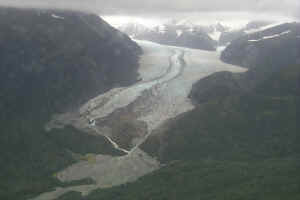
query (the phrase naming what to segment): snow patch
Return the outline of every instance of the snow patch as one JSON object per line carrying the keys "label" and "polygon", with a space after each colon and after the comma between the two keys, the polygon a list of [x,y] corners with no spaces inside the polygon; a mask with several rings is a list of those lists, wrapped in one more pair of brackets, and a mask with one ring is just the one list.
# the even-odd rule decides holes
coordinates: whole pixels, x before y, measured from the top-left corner
{"label": "snow patch", "polygon": [[219,31],[215,31],[209,34],[209,35],[213,40],[218,41],[219,41],[220,38],[222,33]]}
{"label": "snow patch", "polygon": [[177,37],[180,37],[182,35],[183,31],[181,30],[176,30]]}
{"label": "snow patch", "polygon": [[57,19],[64,19],[66,18],[53,14],[52,13],[51,17]]}
{"label": "snow patch", "polygon": [[158,28],[158,32],[163,34],[166,33],[166,26],[165,25],[162,25],[157,27]]}
{"label": "snow patch", "polygon": [[292,31],[288,30],[290,31],[286,31],[279,34],[275,34],[270,36],[264,36],[263,38],[255,40],[247,40],[250,42],[255,42],[268,39],[271,39],[282,36],[283,35],[290,33]]}
{"label": "snow patch", "polygon": [[187,31],[191,32],[194,32],[194,28],[191,28]]}
{"label": "snow patch", "polygon": [[176,24],[178,26],[193,27],[195,26],[195,24],[189,20],[185,19],[183,20],[177,21]]}
{"label": "snow patch", "polygon": [[246,30],[244,31],[246,34],[250,34],[266,30],[267,29],[281,25],[287,23],[285,22],[281,22],[279,23],[275,23],[268,25],[260,27],[261,28],[253,29]]}
{"label": "snow patch", "polygon": [[221,52],[225,50],[226,48],[226,46],[218,46],[217,48],[217,52]]}

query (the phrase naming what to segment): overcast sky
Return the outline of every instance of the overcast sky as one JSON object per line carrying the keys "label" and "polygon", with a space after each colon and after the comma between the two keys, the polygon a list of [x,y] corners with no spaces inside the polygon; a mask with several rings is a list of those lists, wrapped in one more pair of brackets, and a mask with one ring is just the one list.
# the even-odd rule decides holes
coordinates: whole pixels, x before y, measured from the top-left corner
{"label": "overcast sky", "polygon": [[296,17],[300,20],[300,0],[0,0],[0,4],[14,6],[63,8],[72,9],[79,9],[90,10],[101,14],[102,15],[113,15],[140,16],[159,17],[187,15],[192,13],[205,14],[210,13],[222,18],[220,13],[243,14],[247,13],[248,16],[262,16],[271,18],[276,17]]}
{"label": "overcast sky", "polygon": [[204,12],[227,11],[238,11],[261,12],[265,12],[280,13],[284,15],[289,14],[294,14],[298,11],[300,13],[299,0],[145,0],[147,1],[139,0],[111,0],[103,4],[107,10],[103,10],[105,11],[125,12],[130,14],[139,13],[153,13],[176,12]]}

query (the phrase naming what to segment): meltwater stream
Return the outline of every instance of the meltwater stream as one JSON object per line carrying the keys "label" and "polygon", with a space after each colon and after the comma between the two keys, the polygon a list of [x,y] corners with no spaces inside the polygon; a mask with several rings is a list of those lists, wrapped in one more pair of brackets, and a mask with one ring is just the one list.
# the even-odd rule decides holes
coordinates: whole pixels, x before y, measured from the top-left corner
{"label": "meltwater stream", "polygon": [[[104,155],[96,155],[93,162],[81,161],[57,173],[57,177],[62,181],[66,181],[79,180],[85,178],[92,178],[97,183],[94,185],[87,185],[64,188],[57,188],[55,191],[42,194],[34,199],[39,200],[47,200],[54,199],[63,194],[70,191],[77,191],[85,195],[91,191],[98,188],[105,188],[136,180],[138,178],[159,168],[160,164],[157,160],[141,150],[139,147],[155,129],[168,120],[194,108],[188,96],[193,84],[202,78],[219,71],[245,72],[245,69],[224,63],[220,61],[218,52],[210,52],[199,50],[166,46],[144,41],[137,41],[144,51],[144,54],[141,59],[139,72],[142,80],[136,84],[125,88],[116,88],[111,90],[106,93],[94,98],[89,101],[79,109],[79,115],[73,115],[69,113],[57,116],[47,125],[47,129],[63,126],[69,124],[83,130],[92,129],[99,134],[104,135],[115,147],[127,154],[120,157],[115,157]],[[117,110],[128,107],[129,106],[133,107],[130,112],[139,112],[137,119],[147,124],[147,134],[139,137],[135,138],[134,147],[129,150],[123,149],[104,132],[96,126],[90,127],[83,116],[97,120],[108,117]]]}

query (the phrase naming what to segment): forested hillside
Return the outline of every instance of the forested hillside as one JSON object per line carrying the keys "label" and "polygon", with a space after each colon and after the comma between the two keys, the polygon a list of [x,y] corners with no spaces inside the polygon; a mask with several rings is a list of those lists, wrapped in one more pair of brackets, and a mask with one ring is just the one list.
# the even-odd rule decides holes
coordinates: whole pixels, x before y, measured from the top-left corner
{"label": "forested hillside", "polygon": [[[0,12],[0,144],[1,155],[0,160],[0,199],[23,199],[46,190],[56,185],[61,185],[53,176],[55,172],[81,158],[76,154],[97,153],[120,155],[124,153],[118,151],[102,136],[87,135],[70,127],[60,130],[45,131],[44,126],[53,114],[69,110],[83,103],[90,98],[104,92],[117,85],[127,85],[135,82],[137,78],[138,61],[141,50],[129,37],[113,28],[96,15],[70,11],[38,10],[25,10],[1,7]],[[82,140],[90,144],[84,146]]]}
{"label": "forested hillside", "polygon": [[[196,108],[173,119],[166,123],[154,132],[142,146],[143,150],[158,158],[165,166],[159,170],[140,179],[136,182],[109,189],[95,191],[87,197],[82,197],[77,193],[70,193],[63,196],[58,200],[78,199],[83,200],[109,199],[128,200],[138,199],[167,200],[181,199],[191,200],[206,199],[222,200],[226,199],[235,200],[242,199],[253,200],[279,200],[283,199],[292,200],[300,198],[300,175],[299,171],[300,163],[299,129],[300,95],[300,66],[297,62],[299,55],[294,55],[287,64],[271,62],[273,57],[281,50],[281,46],[288,48],[287,44],[298,43],[290,34],[287,39],[280,37],[271,41],[276,44],[280,41],[282,45],[275,45],[273,50],[264,51],[267,55],[259,58],[259,63],[252,63],[248,72],[241,74],[234,74],[227,72],[219,72],[201,80],[193,86],[190,97],[195,104]],[[235,43],[228,49],[233,53],[239,49],[233,49]],[[243,61],[245,55],[240,55],[239,59]],[[291,48],[283,51],[290,52]],[[291,55],[282,54],[283,57]]]}

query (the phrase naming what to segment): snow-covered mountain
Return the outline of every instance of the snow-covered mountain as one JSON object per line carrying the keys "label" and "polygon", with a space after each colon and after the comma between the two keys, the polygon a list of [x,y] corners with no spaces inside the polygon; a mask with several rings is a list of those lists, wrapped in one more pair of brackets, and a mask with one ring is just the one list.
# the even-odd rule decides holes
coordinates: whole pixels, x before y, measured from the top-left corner
{"label": "snow-covered mountain", "polygon": [[136,39],[147,40],[163,44],[193,48],[213,51],[217,49],[223,49],[227,46],[233,41],[237,39],[253,33],[260,32],[265,30],[279,25],[285,22],[278,23],[278,22],[262,20],[251,21],[237,27],[226,23],[217,22],[210,24],[199,24],[193,21],[184,19],[180,20],[175,20],[173,19],[163,24],[151,27],[151,28],[139,23],[128,23],[117,28],[124,32],[132,37]]}
{"label": "snow-covered mountain", "polygon": [[136,37],[135,36],[145,32],[149,31],[149,28],[141,24],[137,23],[128,23],[118,27],[118,29],[132,37]]}
{"label": "snow-covered mountain", "polygon": [[141,24],[133,23],[129,23],[117,28],[134,38],[139,39],[147,40],[163,44],[201,49],[208,50],[215,50],[217,46],[220,37],[223,32],[229,30],[229,27],[223,26],[220,22],[210,25],[201,25],[195,24],[191,21],[187,20],[171,20],[167,22],[167,23],[150,28],[145,26]]}
{"label": "snow-covered mountain", "polygon": [[257,20],[259,21],[251,21],[244,26],[239,28],[240,29],[229,29],[221,33],[219,40],[219,45],[221,46],[225,46],[232,42],[232,41],[249,34],[265,30],[272,27],[282,24],[283,23],[279,23],[271,21],[261,21]]}
{"label": "snow-covered mountain", "polygon": [[230,27],[226,26],[219,22],[217,22],[213,24],[208,25],[204,25],[194,24],[192,21],[188,20],[171,20],[162,25],[158,25],[151,28],[148,27],[139,23],[127,23],[123,25],[116,27],[120,30],[132,36],[133,35],[137,35],[145,33],[143,32],[148,32],[152,30],[152,31],[165,32],[166,26],[171,26],[176,27],[178,33],[179,32],[183,32],[187,31],[191,32],[196,31],[201,31],[206,33],[213,39],[217,41],[218,41],[220,36],[222,33],[230,30]]}

